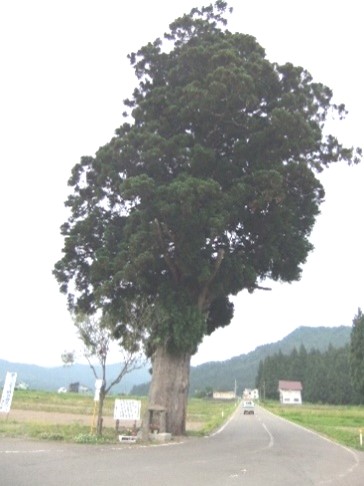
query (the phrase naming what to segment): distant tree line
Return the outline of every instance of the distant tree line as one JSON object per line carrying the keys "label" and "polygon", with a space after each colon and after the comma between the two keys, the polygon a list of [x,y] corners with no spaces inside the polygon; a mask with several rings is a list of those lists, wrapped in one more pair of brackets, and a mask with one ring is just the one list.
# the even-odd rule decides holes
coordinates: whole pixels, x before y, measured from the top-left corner
{"label": "distant tree line", "polygon": [[320,403],[340,405],[349,404],[358,404],[363,402],[361,394],[356,391],[351,378],[350,357],[350,344],[340,348],[330,347],[324,352],[313,349],[308,352],[302,344],[299,350],[295,348],[288,356],[279,352],[266,358],[260,362],[256,381],[256,385],[263,399],[278,399],[278,380],[284,380],[301,381],[303,386],[303,400],[312,403]]}

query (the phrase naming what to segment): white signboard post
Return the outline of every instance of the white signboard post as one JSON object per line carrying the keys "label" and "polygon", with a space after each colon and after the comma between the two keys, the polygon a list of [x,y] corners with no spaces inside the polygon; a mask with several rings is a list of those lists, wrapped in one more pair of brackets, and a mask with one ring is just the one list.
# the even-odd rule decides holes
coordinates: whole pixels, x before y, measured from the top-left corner
{"label": "white signboard post", "polygon": [[100,400],[100,394],[101,388],[103,384],[103,379],[96,379],[95,382],[94,404],[93,416],[91,430],[91,434],[95,426],[95,421],[97,405]]}
{"label": "white signboard post", "polygon": [[101,386],[102,388],[103,380],[101,379],[96,379],[95,382],[95,388],[94,401],[97,402],[99,401]]}
{"label": "white signboard post", "polygon": [[130,422],[134,422],[133,430],[130,435],[119,435],[120,442],[135,442],[137,433],[136,424],[140,419],[141,407],[141,401],[135,400],[116,399],[114,407],[114,419],[116,422],[116,430],[118,430],[120,421],[126,423],[130,426]]}
{"label": "white signboard post", "polygon": [[17,377],[17,372],[7,372],[0,403],[0,412],[9,414],[10,410]]}

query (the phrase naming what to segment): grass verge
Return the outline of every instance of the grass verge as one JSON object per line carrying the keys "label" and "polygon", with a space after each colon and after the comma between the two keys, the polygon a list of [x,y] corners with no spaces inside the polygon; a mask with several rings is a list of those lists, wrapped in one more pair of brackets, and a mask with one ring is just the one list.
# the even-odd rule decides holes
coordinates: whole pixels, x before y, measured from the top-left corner
{"label": "grass verge", "polygon": [[297,406],[289,406],[280,404],[279,402],[268,401],[260,404],[265,408],[273,413],[302,426],[312,430],[343,445],[359,450],[364,450],[364,447],[360,445],[360,428],[363,432],[363,442],[364,440],[364,407],[356,406],[336,406],[316,404],[305,404]]}
{"label": "grass verge", "polygon": [[188,435],[196,435],[201,436],[208,435],[222,426],[225,422],[235,410],[237,405],[235,401],[223,401],[208,399],[198,399],[194,398],[189,400],[187,412],[187,431]]}

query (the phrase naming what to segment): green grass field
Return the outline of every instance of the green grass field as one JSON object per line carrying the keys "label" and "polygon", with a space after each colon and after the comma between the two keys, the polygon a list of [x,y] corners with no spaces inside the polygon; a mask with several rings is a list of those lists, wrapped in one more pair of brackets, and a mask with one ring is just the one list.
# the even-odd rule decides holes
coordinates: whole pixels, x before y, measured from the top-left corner
{"label": "green grass field", "polygon": [[[14,394],[11,411],[8,416],[0,415],[0,437],[24,437],[37,439],[60,440],[75,442],[89,442],[93,443],[106,442],[116,443],[118,439],[114,426],[104,426],[102,438],[95,438],[92,426],[94,411],[94,405],[93,396],[73,393],[60,394],[37,391],[26,391],[16,390]],[[190,399],[188,404],[187,421],[187,435],[205,435],[220,427],[236,408],[237,403],[199,399]],[[32,411],[69,415],[68,423],[59,423],[59,416],[51,423],[32,418]],[[114,407],[115,396],[107,396],[104,405],[103,416],[112,418]],[[16,411],[28,411],[30,416],[22,419],[15,419]],[[136,397],[142,401],[141,417],[143,416],[147,406],[146,398]],[[88,425],[77,423],[76,417],[80,415],[87,418]]]}
{"label": "green grass field", "polygon": [[273,413],[302,426],[315,431],[326,437],[331,439],[343,445],[360,450],[364,450],[360,443],[360,428],[363,432],[363,442],[364,440],[364,407],[356,406],[335,406],[312,404],[305,404],[298,406],[283,406],[277,402],[265,402],[262,406]]}
{"label": "green grass field", "polygon": [[[72,393],[56,393],[40,391],[31,391],[15,390],[12,405],[12,409],[19,410],[36,410],[38,411],[63,413],[92,415],[94,406],[93,396],[84,394]],[[115,396],[107,396],[104,405],[104,413],[109,415],[114,413],[113,412]]]}

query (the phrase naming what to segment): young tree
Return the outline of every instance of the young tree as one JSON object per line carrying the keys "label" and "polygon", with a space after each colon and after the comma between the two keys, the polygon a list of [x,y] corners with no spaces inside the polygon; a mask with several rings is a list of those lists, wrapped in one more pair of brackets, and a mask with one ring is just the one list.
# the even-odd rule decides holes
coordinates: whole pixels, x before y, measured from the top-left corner
{"label": "young tree", "polygon": [[[87,360],[96,380],[100,380],[101,384],[99,391],[98,401],[97,422],[97,427],[96,429],[97,435],[102,435],[102,423],[103,407],[105,398],[112,388],[121,381],[124,376],[134,370],[139,368],[143,363],[142,355],[139,351],[136,339],[133,350],[120,347],[120,368],[118,373],[111,380],[107,381],[106,364],[111,342],[115,339],[109,326],[109,323],[106,314],[100,319],[83,315],[76,318],[75,323],[78,330],[79,336],[85,346],[84,355]],[[99,374],[94,359],[96,359],[101,371],[101,377]]]}
{"label": "young tree", "polygon": [[61,355],[61,359],[65,367],[68,367],[73,365],[75,361],[75,351],[69,351],[65,350]]}
{"label": "young tree", "polygon": [[291,64],[279,65],[266,59],[264,50],[253,37],[225,30],[227,3],[219,0],[215,5],[193,10],[171,24],[164,43],[159,38],[129,56],[139,82],[131,99],[125,101],[127,121],[117,130],[115,136],[92,157],[85,157],[75,166],[69,183],[73,191],[67,202],[72,214],[61,230],[65,238],[64,255],[54,268],[62,291],[67,293],[71,309],[91,315],[100,309],[112,316],[116,325],[125,321],[124,305],[139,296],[145,298],[153,310],[147,325],[146,353],[151,357],[153,370],[149,401],[167,409],[167,428],[174,434],[184,434],[190,361],[203,337],[231,321],[234,308],[228,297],[246,289],[253,293],[267,278],[289,282],[299,279],[302,265],[312,247],[308,239],[325,193],[315,174],[332,162],[355,159],[353,151],[342,146],[334,136],[323,136],[323,130],[328,113],[345,114],[344,105],[334,106],[330,89],[313,81],[308,72]]}
{"label": "young tree", "polygon": [[364,395],[364,315],[359,307],[357,315],[354,317],[351,334],[350,349],[350,371],[353,385],[363,401]]}

